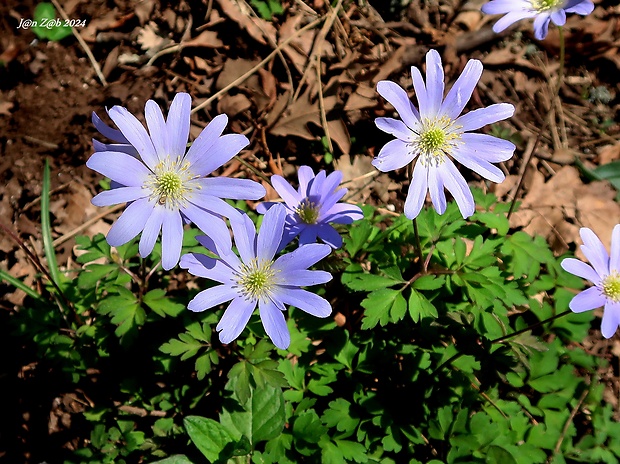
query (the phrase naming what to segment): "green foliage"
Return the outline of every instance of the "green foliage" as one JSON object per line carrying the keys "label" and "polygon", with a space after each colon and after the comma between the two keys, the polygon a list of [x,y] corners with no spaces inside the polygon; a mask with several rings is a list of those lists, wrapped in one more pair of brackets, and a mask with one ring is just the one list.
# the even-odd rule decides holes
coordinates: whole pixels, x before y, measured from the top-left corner
{"label": "green foliage", "polygon": [[33,21],[37,24],[32,26],[32,30],[38,38],[54,41],[59,41],[71,35],[72,33],[71,27],[56,17],[56,11],[52,3],[46,2],[40,2],[35,8],[33,16]]}
{"label": "green foliage", "polygon": [[282,4],[280,0],[250,0],[251,5],[255,8],[259,15],[265,20],[271,20],[273,16],[279,16],[283,14],[284,10]]}

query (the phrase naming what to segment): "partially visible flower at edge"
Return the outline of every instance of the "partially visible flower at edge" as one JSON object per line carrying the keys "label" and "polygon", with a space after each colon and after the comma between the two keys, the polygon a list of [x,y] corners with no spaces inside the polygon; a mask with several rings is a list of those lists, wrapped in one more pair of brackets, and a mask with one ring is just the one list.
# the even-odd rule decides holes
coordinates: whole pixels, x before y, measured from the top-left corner
{"label": "partially visible flower at edge", "polygon": [[[329,223],[342,224],[350,224],[354,221],[363,218],[363,213],[358,206],[345,203],[338,203],[348,191],[346,188],[337,189],[342,180],[342,172],[337,170],[328,175],[322,169],[316,176],[310,166],[301,166],[298,171],[299,186],[297,191],[281,176],[274,174],[271,178],[272,185],[284,201],[287,213],[284,234],[280,249],[282,249],[297,236],[299,236],[299,244],[303,245],[316,242],[318,237],[333,248],[341,248],[343,239]],[[276,203],[272,202],[262,202],[257,208],[258,213],[263,214]]]}
{"label": "partially visible flower at edge", "polygon": [[535,18],[533,26],[535,38],[541,40],[547,36],[549,24],[551,22],[558,26],[563,26],[566,22],[566,13],[574,13],[582,15],[589,15],[594,10],[594,5],[591,0],[492,0],[481,7],[482,12],[488,14],[506,14],[496,22],[493,27],[494,32],[499,33],[514,23],[522,19]]}
{"label": "partially visible flower at edge", "polygon": [[603,244],[593,231],[587,228],[581,228],[580,233],[583,243],[581,249],[591,265],[574,258],[564,259],[561,263],[562,268],[568,272],[582,278],[589,280],[594,286],[582,291],[573,298],[569,304],[570,309],[576,313],[582,312],[604,306],[604,311],[601,326],[602,333],[605,338],[609,338],[613,336],[620,325],[620,223],[613,228],[611,243],[611,251],[609,255]]}
{"label": "partially visible flower at edge", "polygon": [[372,163],[379,171],[386,172],[402,168],[417,158],[404,208],[406,217],[412,219],[418,216],[424,204],[428,190],[437,213],[444,214],[446,207],[445,187],[454,197],[463,217],[469,217],[476,211],[473,196],[462,174],[458,171],[451,158],[491,181],[502,182],[505,177],[502,171],[491,163],[506,161],[513,155],[515,147],[514,143],[485,134],[468,132],[513,116],[515,108],[511,104],[501,103],[474,110],[459,116],[469,100],[481,76],[483,69],[481,62],[473,59],[468,61],[463,71],[444,99],[444,75],[440,54],[431,49],[426,56],[426,85],[418,68],[411,67],[413,83],[419,106],[419,112],[414,106],[403,88],[391,81],[380,81],[377,85],[377,92],[394,106],[403,121],[387,117],[375,118],[375,124],[379,129],[397,137],[382,148]]}
{"label": "partially visible flower at edge", "polygon": [[232,300],[216,327],[221,343],[230,343],[240,335],[258,304],[262,324],[267,334],[278,348],[287,349],[290,343],[290,336],[283,313],[286,305],[292,305],[314,316],[325,318],[333,311],[328,301],[321,297],[300,287],[325,283],[332,279],[331,274],[325,271],[307,269],[330,253],[331,247],[323,244],[312,244],[301,246],[294,251],[274,259],[281,240],[286,213],[283,205],[275,205],[267,211],[258,235],[252,221],[244,214],[241,221],[230,220],[239,257],[233,252],[229,242],[221,243],[204,236],[198,237],[199,242],[219,258],[215,259],[202,254],[190,253],[182,256],[180,266],[196,276],[210,279],[222,284],[203,290],[190,301],[188,308],[192,311],[202,311]]}
{"label": "partially visible flower at edge", "polygon": [[150,254],[161,230],[162,240],[162,267],[167,271],[177,264],[181,251],[184,222],[193,222],[206,234],[219,240],[230,240],[229,230],[221,216],[232,217],[240,216],[239,212],[221,198],[257,200],[266,194],[265,188],[249,179],[215,178],[205,177],[228,161],[250,142],[245,136],[237,134],[221,135],[227,123],[227,115],[216,116],[201,133],[186,152],[190,126],[191,97],[185,93],[179,93],[174,97],[166,122],[159,106],[152,100],[146,101],[145,118],[149,132],[126,108],[115,106],[109,110],[109,115],[120,131],[116,131],[103,124],[95,124],[99,131],[121,145],[95,145],[95,152],[86,163],[88,167],[111,179],[117,187],[100,193],[91,200],[95,206],[107,206],[120,203],[128,203],[127,208],[108,232],[107,241],[112,246],[120,246],[142,233],[139,244],[140,256],[145,257]]}

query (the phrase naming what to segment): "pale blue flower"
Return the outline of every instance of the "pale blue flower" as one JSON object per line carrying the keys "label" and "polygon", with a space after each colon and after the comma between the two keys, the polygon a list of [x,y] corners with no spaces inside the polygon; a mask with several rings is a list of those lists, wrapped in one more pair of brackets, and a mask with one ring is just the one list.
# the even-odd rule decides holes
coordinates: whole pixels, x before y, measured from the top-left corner
{"label": "pale blue flower", "polygon": [[301,246],[294,251],[274,259],[282,237],[286,211],[282,205],[275,205],[267,211],[258,235],[251,220],[244,214],[241,221],[230,220],[239,257],[233,252],[230,240],[219,238],[197,237],[200,243],[218,257],[214,258],[193,252],[182,256],[180,266],[196,276],[210,279],[222,284],[200,291],[187,307],[193,311],[202,311],[232,300],[216,328],[222,343],[230,343],[240,335],[258,304],[261,321],[267,334],[278,348],[287,349],[290,343],[290,336],[284,316],[285,305],[292,305],[312,315],[323,318],[329,316],[332,310],[328,301],[300,287],[325,283],[333,278],[329,272],[307,269],[329,254],[332,249],[326,244],[312,244]]}
{"label": "pale blue flower", "polygon": [[587,228],[581,228],[580,233],[583,243],[581,250],[592,265],[573,258],[564,259],[560,265],[568,272],[592,282],[594,286],[589,288],[575,296],[570,302],[569,307],[573,312],[578,313],[604,306],[604,311],[601,326],[602,333],[605,338],[609,338],[613,336],[620,325],[620,223],[613,228],[611,243],[611,251],[609,255],[603,244],[593,231]]}
{"label": "pale blue flower", "polygon": [[[333,248],[339,248],[342,244],[342,239],[339,233],[330,224],[349,224],[364,217],[359,206],[339,202],[347,192],[347,188],[338,188],[342,180],[342,172],[336,170],[328,175],[322,169],[316,176],[311,168],[307,166],[301,166],[298,171],[299,186],[296,191],[282,176],[274,175],[271,178],[272,185],[284,201],[287,213],[284,236],[280,248],[284,248],[294,237],[299,236],[299,244],[303,245],[316,242],[319,238]],[[264,202],[257,206],[257,211],[263,215],[275,202]]]}
{"label": "pale blue flower", "polygon": [[588,15],[594,10],[594,3],[590,0],[493,0],[482,6],[482,12],[489,14],[506,14],[497,21],[492,29],[497,33],[501,32],[514,23],[522,19],[530,18],[534,18],[534,22],[533,26],[536,39],[541,40],[547,36],[550,21],[559,26],[563,26],[566,22],[566,13],[576,13],[582,15]]}
{"label": "pale blue flower", "polygon": [[386,172],[404,167],[417,158],[404,208],[405,216],[410,219],[417,217],[423,207],[427,191],[437,212],[442,215],[447,207],[444,186],[455,199],[463,217],[471,216],[476,211],[473,196],[462,174],[458,171],[451,158],[491,181],[502,182],[505,177],[501,170],[491,163],[506,161],[513,155],[515,147],[514,143],[485,134],[469,132],[510,117],[514,114],[514,105],[501,103],[474,110],[460,116],[481,77],[483,66],[479,60],[469,60],[461,74],[444,99],[444,74],[440,57],[437,51],[431,49],[426,56],[426,85],[418,68],[412,67],[413,84],[419,107],[419,112],[411,102],[405,90],[392,81],[380,81],[377,85],[377,92],[395,107],[402,120],[384,117],[374,120],[378,128],[397,137],[384,146],[371,164],[381,171]]}
{"label": "pale blue flower", "polygon": [[258,199],[265,195],[265,189],[253,180],[205,177],[228,161],[250,142],[245,136],[236,134],[221,135],[227,123],[227,115],[219,115],[203,130],[186,152],[190,126],[191,97],[186,92],[175,95],[166,121],[158,104],[151,100],[146,103],[145,116],[148,130],[125,108],[115,105],[108,114],[119,130],[111,129],[95,118],[96,129],[118,144],[95,144],[95,152],[87,162],[87,166],[112,180],[116,188],[100,193],[91,200],[96,207],[128,202],[128,206],[106,236],[110,246],[120,246],[142,233],[139,244],[139,255],[144,257],[150,254],[161,231],[162,239],[162,267],[168,271],[178,263],[181,249],[184,222],[193,222],[206,234],[216,239],[230,236],[222,216],[237,217],[241,213],[221,199]]}

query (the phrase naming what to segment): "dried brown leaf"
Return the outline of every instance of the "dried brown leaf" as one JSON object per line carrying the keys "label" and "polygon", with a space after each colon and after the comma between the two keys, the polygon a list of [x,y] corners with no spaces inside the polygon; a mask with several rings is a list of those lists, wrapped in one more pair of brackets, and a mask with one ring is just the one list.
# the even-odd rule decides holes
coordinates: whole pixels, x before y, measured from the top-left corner
{"label": "dried brown leaf", "polygon": [[268,44],[267,38],[271,43],[275,43],[277,32],[273,24],[260,18],[253,16],[251,11],[245,2],[240,2],[236,0],[217,0],[224,14],[237,23],[241,28],[246,30],[253,39],[264,45]]}

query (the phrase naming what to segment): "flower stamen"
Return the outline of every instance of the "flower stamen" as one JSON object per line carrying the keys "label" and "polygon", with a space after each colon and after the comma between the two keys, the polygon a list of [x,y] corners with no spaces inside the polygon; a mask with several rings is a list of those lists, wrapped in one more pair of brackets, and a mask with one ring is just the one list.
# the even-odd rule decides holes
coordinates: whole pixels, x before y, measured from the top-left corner
{"label": "flower stamen", "polygon": [[422,129],[418,132],[413,132],[417,136],[410,144],[411,148],[420,154],[420,161],[425,166],[432,164],[439,165],[443,163],[446,155],[450,155],[457,144],[461,137],[460,126],[455,126],[453,120],[445,116],[432,119],[424,119],[422,122]]}
{"label": "flower stamen", "polygon": [[152,173],[143,186],[151,190],[151,198],[156,199],[159,204],[173,209],[176,209],[183,205],[192,191],[199,188],[199,186],[189,182],[195,178],[190,171],[190,164],[184,161],[178,156],[176,160],[172,160],[168,156],[164,161],[160,161],[154,169]]}
{"label": "flower stamen", "polygon": [[532,8],[540,13],[546,11],[550,10],[558,6],[564,2],[564,0],[532,0],[530,1]]}
{"label": "flower stamen", "polygon": [[240,288],[241,293],[247,298],[254,299],[263,299],[267,297],[271,291],[275,283],[276,270],[272,269],[272,261],[261,260],[254,258],[248,263],[241,266],[236,283]]}
{"label": "flower stamen", "polygon": [[307,198],[304,198],[297,207],[295,211],[303,223],[308,224],[316,224],[320,214],[319,208],[316,203],[311,201]]}
{"label": "flower stamen", "polygon": [[602,292],[605,297],[612,301],[616,303],[620,303],[620,274],[614,270],[612,273],[605,277],[602,281]]}

